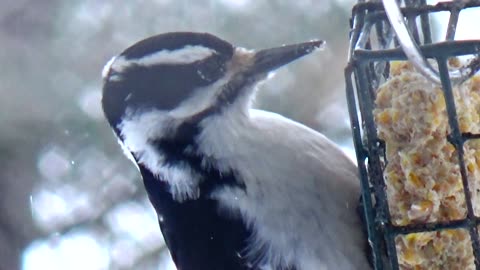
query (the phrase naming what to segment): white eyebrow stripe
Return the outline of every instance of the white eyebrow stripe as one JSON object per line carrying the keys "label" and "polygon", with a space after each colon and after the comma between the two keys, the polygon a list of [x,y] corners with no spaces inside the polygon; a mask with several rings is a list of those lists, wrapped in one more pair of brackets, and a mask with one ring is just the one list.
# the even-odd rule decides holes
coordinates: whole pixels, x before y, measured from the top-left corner
{"label": "white eyebrow stripe", "polygon": [[127,59],[122,56],[117,57],[112,64],[110,68],[118,72],[122,72],[126,68],[131,65],[150,66],[160,64],[187,64],[192,63],[196,61],[204,59],[214,54],[216,51],[213,49],[198,45],[194,46],[189,45],[182,48],[175,50],[162,50],[142,57],[138,59]]}
{"label": "white eyebrow stripe", "polygon": [[105,65],[102,70],[102,77],[103,79],[107,78],[109,72],[113,63],[115,62],[116,58],[115,56],[111,58]]}

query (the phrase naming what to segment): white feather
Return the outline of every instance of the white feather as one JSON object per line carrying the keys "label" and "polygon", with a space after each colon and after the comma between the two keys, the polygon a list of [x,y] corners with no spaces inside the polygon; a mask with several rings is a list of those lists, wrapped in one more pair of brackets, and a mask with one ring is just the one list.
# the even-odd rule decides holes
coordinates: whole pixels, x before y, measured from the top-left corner
{"label": "white feather", "polygon": [[203,131],[198,141],[202,153],[210,157],[215,157],[216,166],[224,170],[234,170],[245,183],[246,191],[229,187],[216,192],[213,197],[220,201],[224,208],[240,213],[254,231],[249,247],[249,255],[276,269],[283,265],[294,265],[301,270],[337,269],[348,270],[357,270],[370,269],[364,254],[364,240],[355,207],[359,194],[359,186],[354,165],[339,148],[322,135],[300,124],[273,113],[257,110],[250,110],[246,118],[241,111],[242,106],[235,110],[227,110],[223,114],[206,119],[202,123]]}
{"label": "white feather", "polygon": [[149,66],[161,64],[187,64],[192,63],[196,61],[202,60],[210,56],[215,53],[215,50],[200,45],[192,46],[189,45],[179,49],[173,50],[161,50],[151,54],[138,58],[128,59],[123,56],[119,56],[110,64],[112,69],[120,73],[130,66],[134,65],[145,66]]}
{"label": "white feather", "polygon": [[154,110],[139,114],[131,113],[122,120],[118,127],[123,139],[123,146],[137,157],[139,163],[147,168],[161,181],[165,181],[169,183],[171,193],[176,200],[181,201],[198,198],[199,194],[198,184],[201,182],[201,176],[196,173],[187,163],[181,162],[174,164],[167,164],[163,155],[153,144],[151,139],[160,138],[164,137],[166,133],[175,126],[175,122],[165,111]]}

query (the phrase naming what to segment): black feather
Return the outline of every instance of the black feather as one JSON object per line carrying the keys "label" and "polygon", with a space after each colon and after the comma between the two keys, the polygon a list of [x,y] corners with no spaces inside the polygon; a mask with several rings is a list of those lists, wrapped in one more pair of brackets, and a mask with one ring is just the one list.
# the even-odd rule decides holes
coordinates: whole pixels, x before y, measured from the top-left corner
{"label": "black feather", "polygon": [[210,196],[214,191],[227,185],[236,187],[245,190],[245,186],[235,178],[234,173],[221,173],[213,167],[205,168],[201,166],[202,158],[192,153],[196,151],[186,151],[187,147],[191,150],[196,148],[193,139],[198,131],[197,125],[184,125],[178,129],[174,139],[163,139],[153,142],[155,146],[166,158],[167,165],[174,165],[180,162],[186,162],[198,173],[202,176],[203,180],[200,185],[200,198],[180,202],[175,200],[170,192],[170,188],[167,182],[158,179],[144,166],[140,165],[141,172],[145,186],[151,202],[162,221],[160,226],[167,245],[178,268],[182,270],[239,270],[258,269],[254,266],[250,266],[242,254],[245,250],[251,231],[238,215],[227,215],[221,211],[217,201]]}

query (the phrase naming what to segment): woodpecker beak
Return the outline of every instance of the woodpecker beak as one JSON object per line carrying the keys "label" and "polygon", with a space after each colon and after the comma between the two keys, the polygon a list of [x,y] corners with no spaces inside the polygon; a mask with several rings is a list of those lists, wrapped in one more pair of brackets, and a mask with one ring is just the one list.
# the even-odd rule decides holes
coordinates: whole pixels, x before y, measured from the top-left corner
{"label": "woodpecker beak", "polygon": [[314,40],[308,42],[290,45],[285,45],[280,47],[265,49],[256,52],[254,58],[254,63],[251,69],[255,74],[262,73],[267,73],[272,71],[295,60],[300,58],[311,53],[317,49],[322,48],[325,42],[321,40]]}

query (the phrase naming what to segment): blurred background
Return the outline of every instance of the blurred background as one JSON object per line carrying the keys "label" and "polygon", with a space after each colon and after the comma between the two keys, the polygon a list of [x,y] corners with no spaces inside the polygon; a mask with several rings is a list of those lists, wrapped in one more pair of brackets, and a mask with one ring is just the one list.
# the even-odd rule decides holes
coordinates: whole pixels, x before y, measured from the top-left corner
{"label": "blurred background", "polygon": [[138,40],[158,33],[170,31],[199,31],[210,32],[239,46],[250,48],[264,48],[319,38],[328,41],[326,49],[280,70],[273,79],[262,85],[256,101],[257,107],[277,112],[296,120],[324,133],[339,144],[353,157],[344,91],[343,68],[347,60],[348,36],[348,20],[353,0],[301,0],[293,1],[271,0],[212,0],[194,1],[180,0],[120,1],[0,0],[0,270],[22,269],[27,270],[94,269],[174,269],[164,245],[154,212],[148,201],[137,170],[123,155],[104,118],[100,104],[102,67],[110,58]]}
{"label": "blurred background", "polygon": [[108,60],[136,41],[158,33],[170,31],[199,31],[210,32],[239,46],[250,48],[263,48],[318,38],[327,40],[327,48],[278,72],[274,78],[263,85],[257,99],[256,106],[283,114],[323,132],[349,149],[350,137],[343,86],[343,67],[346,62],[348,30],[348,22],[352,1],[334,1],[301,0],[293,1],[222,0],[189,1],[185,0],[121,1],[0,0],[0,11],[0,236],[0,270],[129,269],[174,269],[164,245],[154,212],[148,201],[137,170],[123,155],[104,118],[100,104],[101,94],[101,70]]}

